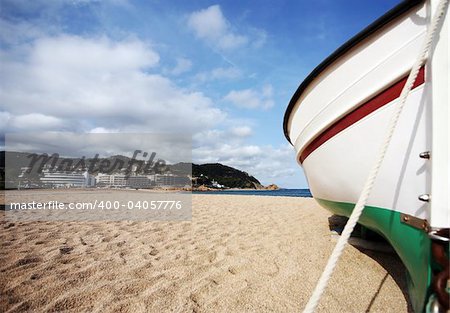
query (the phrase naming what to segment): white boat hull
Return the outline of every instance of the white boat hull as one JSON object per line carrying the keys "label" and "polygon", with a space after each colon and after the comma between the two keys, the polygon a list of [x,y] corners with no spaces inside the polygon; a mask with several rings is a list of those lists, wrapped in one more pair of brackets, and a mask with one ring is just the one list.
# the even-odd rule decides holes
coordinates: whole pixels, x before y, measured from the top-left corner
{"label": "white boat hull", "polygon": [[[418,199],[419,195],[429,193],[430,186],[429,171],[429,162],[419,157],[420,152],[429,151],[431,142],[429,136],[430,123],[429,104],[426,94],[426,87],[422,85],[412,91],[410,95],[378,175],[375,185],[368,201],[367,205],[402,212],[423,219],[429,220],[429,212],[426,208],[426,204]],[[314,197],[331,201],[351,203],[356,203],[372,166],[376,158],[385,134],[387,125],[391,115],[395,100],[353,124],[328,140],[309,155],[302,164],[312,193]]]}
{"label": "white boat hull", "polygon": [[[371,169],[379,154],[393,110],[408,75],[420,52],[434,6],[434,0],[404,2],[363,32],[339,49],[315,69],[298,88],[289,105],[284,119],[284,130],[287,138],[295,147],[297,159],[304,170],[312,194],[319,203],[336,214],[349,215],[359,197]],[[449,54],[448,49],[448,21],[445,21],[431,54],[421,71],[408,97],[364,211],[360,219],[360,223],[380,233],[388,239],[404,263],[410,278],[410,293],[414,311],[423,311],[427,302],[431,281],[437,279],[430,259],[435,257],[431,252],[431,246],[436,243],[430,239],[432,229],[448,230],[450,226],[448,207],[448,189],[445,193],[442,188],[449,185],[448,160],[449,137],[448,116],[441,116],[448,111]],[[431,151],[431,160],[418,156],[425,151]],[[431,193],[431,203],[424,201]],[[445,169],[440,174],[439,168]]]}

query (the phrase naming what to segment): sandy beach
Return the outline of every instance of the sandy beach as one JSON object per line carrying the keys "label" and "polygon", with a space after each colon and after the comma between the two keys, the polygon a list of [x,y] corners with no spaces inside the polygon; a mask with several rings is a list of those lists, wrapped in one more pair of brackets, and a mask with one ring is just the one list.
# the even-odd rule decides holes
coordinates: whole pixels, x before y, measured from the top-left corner
{"label": "sandy beach", "polygon": [[[331,214],[317,205],[314,200],[304,198],[214,195],[193,195],[192,221],[114,222],[10,222],[2,215],[0,230],[1,253],[0,258],[0,312],[273,312],[300,312],[305,305],[336,242],[336,237],[331,234],[328,221]],[[349,245],[343,254],[317,312],[409,312],[403,266],[395,254],[366,250]]]}

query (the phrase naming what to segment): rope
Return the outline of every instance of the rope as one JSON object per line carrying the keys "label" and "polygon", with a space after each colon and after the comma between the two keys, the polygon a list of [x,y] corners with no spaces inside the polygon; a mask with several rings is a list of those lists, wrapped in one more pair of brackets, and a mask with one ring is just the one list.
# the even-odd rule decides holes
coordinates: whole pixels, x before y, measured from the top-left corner
{"label": "rope", "polygon": [[426,37],[419,56],[412,68],[400,95],[399,100],[395,106],[384,140],[379,152],[378,157],[371,170],[366,180],[364,187],[349,219],[333,251],[314,291],[303,312],[306,313],[312,313],[314,312],[325,289],[334,269],[353,230],[367,202],[369,196],[372,190],[378,173],[385,156],[386,152],[395,130],[398,121],[408,95],[417,77],[420,68],[426,59],[429,50],[441,19],[444,16],[449,0],[441,0],[438,6],[427,31]]}

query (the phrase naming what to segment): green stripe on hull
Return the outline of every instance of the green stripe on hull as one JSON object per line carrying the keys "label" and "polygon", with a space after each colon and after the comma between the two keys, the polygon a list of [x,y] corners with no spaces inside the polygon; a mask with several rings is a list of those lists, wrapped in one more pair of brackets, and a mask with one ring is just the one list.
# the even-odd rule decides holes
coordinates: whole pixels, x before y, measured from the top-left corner
{"label": "green stripe on hull", "polygon": [[[360,224],[381,234],[388,240],[399,256],[407,269],[408,278],[408,289],[412,305],[415,312],[423,312],[425,308],[425,302],[428,295],[428,291],[431,281],[430,249],[431,243],[427,234],[423,231],[410,226],[401,222],[400,213],[382,208],[366,206],[359,220]],[[319,204],[338,215],[350,216],[355,204],[330,201],[316,198]]]}

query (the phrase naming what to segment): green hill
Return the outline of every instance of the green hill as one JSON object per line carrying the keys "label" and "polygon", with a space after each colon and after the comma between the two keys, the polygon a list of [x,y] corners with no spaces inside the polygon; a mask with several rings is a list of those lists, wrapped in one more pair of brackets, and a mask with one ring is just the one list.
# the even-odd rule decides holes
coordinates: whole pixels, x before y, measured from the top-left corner
{"label": "green hill", "polygon": [[236,169],[219,163],[212,163],[208,164],[203,164],[199,165],[195,164],[192,164],[192,176],[197,178],[195,185],[210,185],[213,180],[222,185],[231,188],[244,188],[259,189],[263,187],[259,181],[254,177],[245,172]]}

